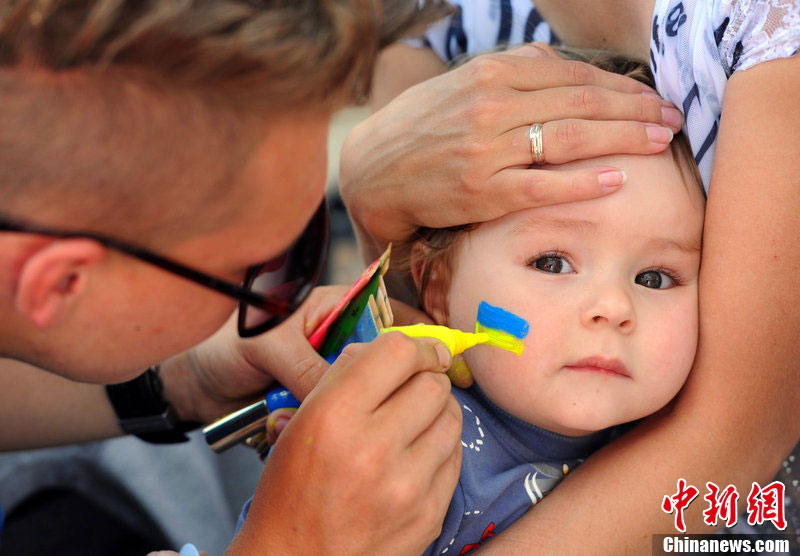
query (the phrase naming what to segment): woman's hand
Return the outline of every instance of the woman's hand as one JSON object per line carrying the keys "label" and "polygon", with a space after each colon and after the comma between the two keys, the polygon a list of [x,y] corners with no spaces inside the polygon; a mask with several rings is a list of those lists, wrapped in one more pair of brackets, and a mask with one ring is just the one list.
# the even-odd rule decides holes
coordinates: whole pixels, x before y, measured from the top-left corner
{"label": "woman's hand", "polygon": [[515,210],[594,197],[610,193],[620,186],[624,177],[616,168],[596,167],[570,171],[554,171],[533,167],[529,131],[532,123],[543,123],[543,149],[545,161],[553,164],[614,153],[653,153],[663,151],[683,122],[679,112],[642,83],[619,75],[608,73],[584,63],[562,60],[546,45],[534,44],[504,53],[482,55],[456,69],[410,88],[354,129],[343,147],[340,175],[342,193],[363,241],[367,233],[377,246],[408,238],[417,226],[442,227],[489,220]]}

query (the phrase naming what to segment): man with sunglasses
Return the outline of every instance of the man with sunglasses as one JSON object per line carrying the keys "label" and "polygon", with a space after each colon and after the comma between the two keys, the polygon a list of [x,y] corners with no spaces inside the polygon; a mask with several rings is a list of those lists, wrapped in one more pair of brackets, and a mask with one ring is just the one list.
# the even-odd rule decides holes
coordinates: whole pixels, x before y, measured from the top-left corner
{"label": "man with sunglasses", "polygon": [[[251,1],[123,2],[99,0],[47,1],[0,2],[0,323],[0,449],[11,450],[107,438],[129,432],[153,442],[178,442],[193,423],[208,421],[254,400],[277,379],[305,401],[267,462],[249,517],[230,553],[363,553],[384,545],[401,552],[419,552],[436,535],[457,477],[460,461],[460,414],[443,371],[451,359],[443,345],[389,334],[367,346],[350,346],[329,370],[304,339],[334,302],[323,290],[308,297],[321,272],[327,240],[327,214],[323,196],[327,129],[332,111],[365,90],[376,49],[441,11],[438,3],[359,1],[266,3]],[[238,302],[238,317],[228,319]],[[220,328],[217,334],[186,352]]]}

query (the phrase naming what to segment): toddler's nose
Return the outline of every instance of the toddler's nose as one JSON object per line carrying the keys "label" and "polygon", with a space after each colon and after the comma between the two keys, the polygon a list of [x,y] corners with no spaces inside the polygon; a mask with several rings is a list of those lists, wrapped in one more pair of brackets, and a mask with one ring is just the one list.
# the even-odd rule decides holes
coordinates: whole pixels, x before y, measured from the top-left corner
{"label": "toddler's nose", "polygon": [[636,322],[633,304],[628,294],[621,287],[607,286],[598,289],[591,294],[582,312],[581,319],[583,325],[589,327],[610,326],[622,333],[629,334],[635,330]]}

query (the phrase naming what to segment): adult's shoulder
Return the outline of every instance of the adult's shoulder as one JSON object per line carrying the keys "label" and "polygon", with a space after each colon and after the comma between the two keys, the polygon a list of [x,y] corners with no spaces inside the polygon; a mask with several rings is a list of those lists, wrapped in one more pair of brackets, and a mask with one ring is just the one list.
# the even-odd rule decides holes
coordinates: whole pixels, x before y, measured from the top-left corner
{"label": "adult's shoulder", "polygon": [[763,62],[792,56],[800,50],[800,5],[794,0],[716,0],[707,4],[711,19],[715,22],[714,37],[719,50],[721,60],[729,77],[736,71],[743,71]]}

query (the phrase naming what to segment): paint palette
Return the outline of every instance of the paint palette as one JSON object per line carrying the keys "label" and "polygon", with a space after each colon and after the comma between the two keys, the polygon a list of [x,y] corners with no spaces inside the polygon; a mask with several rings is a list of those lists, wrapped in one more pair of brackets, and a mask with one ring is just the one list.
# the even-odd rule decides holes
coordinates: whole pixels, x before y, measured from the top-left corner
{"label": "paint palette", "polygon": [[[391,244],[384,253],[366,269],[344,296],[339,301],[333,310],[308,337],[313,348],[330,363],[337,358],[346,345],[356,342],[368,342],[376,338],[382,329],[393,325],[393,316],[383,277],[389,268]],[[275,420],[277,415],[289,417],[301,404],[286,388],[280,386],[267,393],[264,399],[218,420],[203,429],[206,441],[215,452],[220,453],[235,445],[242,443],[255,449],[263,460],[276,439]]]}

